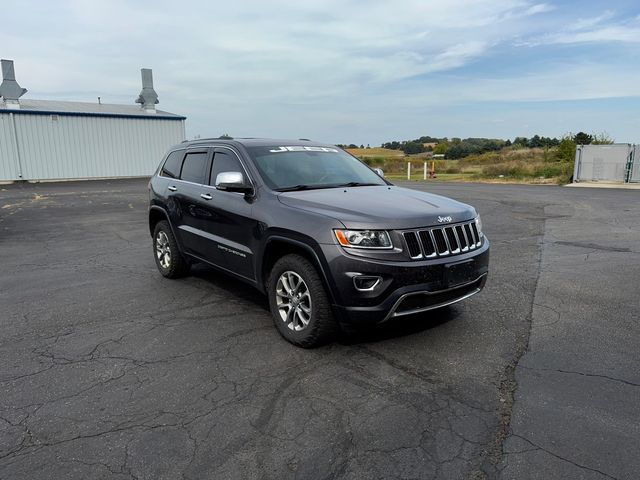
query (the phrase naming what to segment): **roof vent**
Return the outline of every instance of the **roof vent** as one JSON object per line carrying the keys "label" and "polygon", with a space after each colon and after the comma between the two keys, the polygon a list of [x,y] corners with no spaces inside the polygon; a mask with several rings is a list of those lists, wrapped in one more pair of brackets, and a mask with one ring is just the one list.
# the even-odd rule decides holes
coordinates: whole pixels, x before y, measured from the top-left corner
{"label": "roof vent", "polygon": [[15,74],[13,62],[12,60],[8,60],[2,59],[1,62],[2,76],[3,80],[0,86],[0,97],[2,97],[7,108],[19,109],[20,107],[18,99],[27,92],[27,90],[19,86],[15,79]]}
{"label": "roof vent", "polygon": [[159,103],[158,96],[153,87],[152,69],[141,68],[142,82],[142,90],[135,103],[140,103],[142,108],[149,113],[156,113],[155,105]]}

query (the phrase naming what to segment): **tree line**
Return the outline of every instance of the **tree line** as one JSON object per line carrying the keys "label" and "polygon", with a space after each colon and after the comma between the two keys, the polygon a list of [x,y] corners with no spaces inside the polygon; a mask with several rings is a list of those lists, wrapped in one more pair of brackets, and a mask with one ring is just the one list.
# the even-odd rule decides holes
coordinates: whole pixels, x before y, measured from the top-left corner
{"label": "tree line", "polygon": [[584,132],[580,132],[574,135],[568,134],[559,139],[536,135],[532,137],[516,137],[513,141],[509,139],[473,138],[440,138],[425,136],[412,140],[386,142],[381,145],[382,148],[402,151],[408,155],[429,152],[436,154],[442,154],[448,159],[457,159],[472,155],[485,153],[493,151],[499,151],[506,147],[521,148],[549,148],[560,147],[564,143],[570,142],[576,145],[599,144],[610,144],[614,141],[605,133],[588,134]]}

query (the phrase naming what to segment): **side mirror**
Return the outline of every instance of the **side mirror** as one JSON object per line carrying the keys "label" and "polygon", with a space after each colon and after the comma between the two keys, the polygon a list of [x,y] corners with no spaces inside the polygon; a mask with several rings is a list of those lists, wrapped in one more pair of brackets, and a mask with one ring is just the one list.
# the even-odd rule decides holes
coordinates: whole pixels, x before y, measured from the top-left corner
{"label": "side mirror", "polygon": [[375,168],[374,170],[380,177],[384,178],[384,171],[380,168]]}
{"label": "side mirror", "polygon": [[252,192],[252,186],[245,184],[244,175],[240,172],[230,171],[232,172],[222,172],[217,175],[215,185],[216,189],[223,191],[246,193]]}

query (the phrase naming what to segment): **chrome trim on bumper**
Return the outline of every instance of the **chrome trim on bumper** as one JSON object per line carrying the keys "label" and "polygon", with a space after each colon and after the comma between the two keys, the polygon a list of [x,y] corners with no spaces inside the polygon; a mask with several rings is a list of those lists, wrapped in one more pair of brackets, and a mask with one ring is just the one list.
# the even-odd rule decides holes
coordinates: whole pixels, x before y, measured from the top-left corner
{"label": "chrome trim on bumper", "polygon": [[478,282],[488,275],[485,273],[474,280],[448,289],[433,291],[420,291],[408,293],[401,296],[395,303],[387,315],[381,323],[385,322],[392,318],[423,312],[447,306],[466,299],[478,293],[482,290],[482,286],[479,287],[459,297],[439,303],[409,310],[398,313],[396,311],[403,301],[410,296],[423,295],[436,295],[461,289]]}
{"label": "chrome trim on bumper", "polygon": [[[353,278],[354,287],[357,291],[362,292],[370,292],[372,291],[382,283],[382,277],[374,275],[362,275],[358,274],[360,275],[355,275]],[[359,288],[356,282],[356,279],[361,279],[363,278],[374,278],[376,279],[374,283],[371,287],[365,288]]]}

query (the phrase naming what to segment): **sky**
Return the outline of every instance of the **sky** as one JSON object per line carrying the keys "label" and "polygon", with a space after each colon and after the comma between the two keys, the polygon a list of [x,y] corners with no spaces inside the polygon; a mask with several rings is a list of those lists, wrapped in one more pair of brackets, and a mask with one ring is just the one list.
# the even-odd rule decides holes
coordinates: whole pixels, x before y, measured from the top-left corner
{"label": "sky", "polygon": [[0,29],[0,58],[14,59],[17,81],[29,91],[24,98],[83,101],[132,104],[141,89],[139,68],[152,68],[160,109],[187,116],[187,138],[227,135],[244,137],[309,138],[323,142],[379,145],[387,141],[417,138],[421,136],[513,138],[517,136],[561,136],[569,132],[606,132],[618,142],[640,143],[640,3],[633,1],[422,0],[366,1],[345,0],[265,1],[252,0],[229,2],[203,1],[84,0],[56,1],[2,0],[2,25]]}

